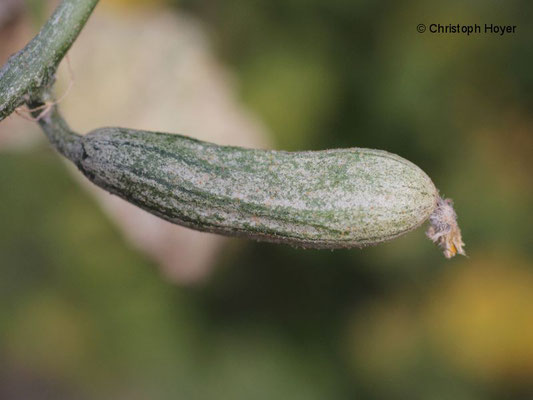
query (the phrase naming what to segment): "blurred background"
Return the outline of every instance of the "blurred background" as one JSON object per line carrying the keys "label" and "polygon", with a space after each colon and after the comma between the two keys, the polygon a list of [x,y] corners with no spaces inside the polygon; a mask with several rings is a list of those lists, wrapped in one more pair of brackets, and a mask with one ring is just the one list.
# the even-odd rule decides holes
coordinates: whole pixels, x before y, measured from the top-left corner
{"label": "blurred background", "polygon": [[[411,160],[429,174],[443,195],[453,198],[469,256],[446,260],[420,229],[387,244],[361,250],[314,251],[199,233],[165,223],[89,185],[54,152],[34,123],[13,115],[0,124],[0,399],[533,399],[533,248],[532,244],[533,54],[533,4],[529,1],[485,2],[443,1],[293,0],[102,0],[69,54],[69,65],[63,61],[56,87],[59,97],[74,82],[61,106],[71,126],[82,133],[106,124],[176,132],[219,143],[289,150],[364,147],[384,149]],[[1,0],[0,5],[0,63],[34,36],[58,2],[35,0]],[[516,24],[516,33],[502,36],[416,33],[417,24]]]}

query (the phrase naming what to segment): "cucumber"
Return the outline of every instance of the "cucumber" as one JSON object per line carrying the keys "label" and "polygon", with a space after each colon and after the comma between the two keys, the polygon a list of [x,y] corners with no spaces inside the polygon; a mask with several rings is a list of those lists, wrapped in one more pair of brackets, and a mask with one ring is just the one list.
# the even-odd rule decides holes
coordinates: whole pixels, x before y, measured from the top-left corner
{"label": "cucumber", "polygon": [[233,236],[243,236],[265,241],[286,243],[301,247],[326,248],[360,247],[389,240],[414,229],[423,223],[435,209],[439,197],[437,190],[429,177],[416,165],[398,156],[384,151],[359,148],[298,152],[248,149],[213,144],[178,135],[118,128],[101,128],[79,138],[74,162],[87,178],[104,189],[170,222],[198,230]]}

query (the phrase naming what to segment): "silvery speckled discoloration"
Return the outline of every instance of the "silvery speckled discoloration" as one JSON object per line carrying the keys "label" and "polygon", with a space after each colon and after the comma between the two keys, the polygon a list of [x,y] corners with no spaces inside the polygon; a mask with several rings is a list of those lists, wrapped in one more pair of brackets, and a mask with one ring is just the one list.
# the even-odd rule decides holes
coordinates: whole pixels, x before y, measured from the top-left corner
{"label": "silvery speckled discoloration", "polygon": [[55,72],[58,65],[78,35],[96,4],[99,0],[63,0],[37,36],[23,49],[10,58],[0,71],[0,121],[12,113],[15,109],[26,101],[30,101],[40,96],[40,92],[53,81]]}
{"label": "silvery speckled discoloration", "polygon": [[357,148],[306,152],[291,152],[249,149],[217,145],[178,135],[118,128],[101,128],[83,136],[73,133],[54,107],[39,123],[56,149],[72,161],[95,184],[168,221],[198,230],[315,248],[363,247],[392,239],[420,226],[435,209],[439,195],[431,180],[420,168],[399,156],[383,151]]}
{"label": "silvery speckled discoloration", "polygon": [[439,196],[430,178],[417,166],[398,156],[384,151],[354,148],[308,152],[291,152],[247,149],[213,144],[178,135],[118,128],[102,128],[83,136],[73,133],[54,107],[39,123],[56,149],[72,161],[95,184],[168,221],[198,230],[316,248],[360,247],[392,239],[414,229],[424,222],[434,210]]}
{"label": "silvery speckled discoloration", "polygon": [[192,139],[184,136],[117,128],[105,128],[94,131],[81,139],[81,159],[76,161],[81,171],[97,185],[169,221],[195,229],[230,235],[240,235],[273,242],[284,242],[305,247],[330,248],[361,246],[382,242],[398,236],[419,226],[434,210],[438,195],[432,181],[421,169],[401,157],[382,151],[358,148],[309,152],[292,152],[258,150],[221,146]]}

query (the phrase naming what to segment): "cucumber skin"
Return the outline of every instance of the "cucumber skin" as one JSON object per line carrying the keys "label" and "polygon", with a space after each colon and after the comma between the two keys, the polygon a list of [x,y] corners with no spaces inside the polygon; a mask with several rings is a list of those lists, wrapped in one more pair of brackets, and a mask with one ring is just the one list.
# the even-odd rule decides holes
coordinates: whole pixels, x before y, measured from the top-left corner
{"label": "cucumber skin", "polygon": [[416,165],[396,155],[384,151],[358,148],[300,152],[247,149],[213,144],[178,135],[117,128],[101,128],[81,137],[81,154],[76,163],[81,171],[98,186],[170,222],[198,230],[233,236],[239,236],[309,248],[337,248],[360,247],[390,240],[416,228],[424,222],[436,207],[438,192],[430,178]]}

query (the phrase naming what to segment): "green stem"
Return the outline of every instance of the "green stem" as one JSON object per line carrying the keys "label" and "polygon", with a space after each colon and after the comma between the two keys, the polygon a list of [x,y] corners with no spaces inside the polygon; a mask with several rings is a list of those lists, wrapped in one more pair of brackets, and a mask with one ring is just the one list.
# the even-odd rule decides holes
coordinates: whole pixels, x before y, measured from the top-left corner
{"label": "green stem", "polygon": [[[82,136],[71,130],[70,128],[59,112],[56,106],[53,106],[51,110],[46,112],[46,113],[38,122],[49,140],[56,150],[75,164],[78,165],[82,154]],[[39,112],[32,114],[36,117]]]}
{"label": "green stem", "polygon": [[11,57],[0,71],[0,121],[7,117],[19,106],[25,102],[39,98],[43,89],[49,87],[53,82],[56,70],[58,65],[77,37],[95,6],[99,0],[63,0],[36,37],[23,49]]}

